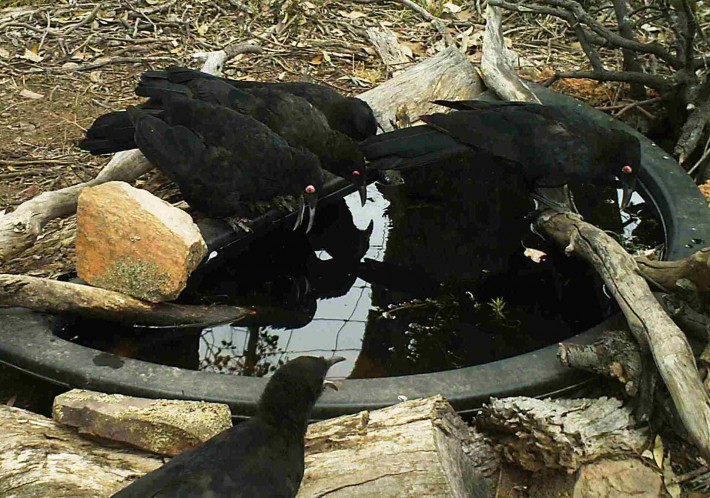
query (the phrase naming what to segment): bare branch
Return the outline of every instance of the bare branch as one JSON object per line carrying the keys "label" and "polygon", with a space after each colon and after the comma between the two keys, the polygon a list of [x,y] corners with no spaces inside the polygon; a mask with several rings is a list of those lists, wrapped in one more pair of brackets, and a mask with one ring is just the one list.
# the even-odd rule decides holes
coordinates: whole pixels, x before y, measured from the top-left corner
{"label": "bare branch", "polygon": [[600,81],[616,81],[630,83],[638,83],[663,93],[668,91],[673,86],[665,78],[644,73],[639,73],[627,71],[615,71],[604,70],[600,71],[581,71],[563,72],[555,74],[555,80],[564,78],[581,79],[590,79]]}
{"label": "bare branch", "polygon": [[[628,0],[613,0],[613,5],[617,21],[618,30],[620,35],[629,40],[635,41],[633,29],[630,23],[629,14],[631,7]],[[627,49],[622,49],[623,59],[623,67],[624,71],[629,71],[643,73],[643,68],[636,58],[636,54],[633,50]],[[643,100],[647,98],[644,86],[637,83],[631,83],[631,92],[634,99]]]}

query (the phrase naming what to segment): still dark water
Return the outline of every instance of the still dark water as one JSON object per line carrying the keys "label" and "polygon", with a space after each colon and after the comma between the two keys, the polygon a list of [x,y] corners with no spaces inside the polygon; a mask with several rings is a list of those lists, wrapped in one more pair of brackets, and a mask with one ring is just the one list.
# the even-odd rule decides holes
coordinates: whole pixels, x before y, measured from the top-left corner
{"label": "still dark water", "polygon": [[[532,232],[525,215],[533,209],[521,181],[504,166],[490,159],[478,157],[475,170],[462,159],[403,173],[404,184],[396,186],[370,185],[368,205],[361,207],[356,195],[319,209],[316,225],[309,237],[289,231],[275,232],[252,244],[247,250],[224,250],[193,275],[180,300],[186,303],[220,303],[259,307],[264,311],[256,322],[206,328],[160,329],[128,328],[105,322],[82,320],[66,321],[56,334],[87,346],[125,356],[179,367],[245,375],[267,375],[290,358],[304,354],[329,356],[336,353],[348,359],[332,368],[333,377],[370,378],[439,371],[495,361],[553,344],[598,324],[615,309],[597,276],[583,263],[565,256]],[[657,247],[663,239],[662,228],[640,196],[636,194],[628,213],[619,214],[617,190],[573,185],[577,207],[587,220],[617,234],[626,247],[635,252]]]}

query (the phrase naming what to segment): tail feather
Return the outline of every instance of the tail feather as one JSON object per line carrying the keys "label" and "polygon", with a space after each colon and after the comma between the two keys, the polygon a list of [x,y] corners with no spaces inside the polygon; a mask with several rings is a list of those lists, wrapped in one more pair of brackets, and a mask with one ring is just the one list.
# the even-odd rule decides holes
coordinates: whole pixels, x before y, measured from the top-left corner
{"label": "tail feather", "polygon": [[138,96],[147,97],[160,100],[176,94],[191,97],[192,93],[188,87],[181,83],[173,82],[169,80],[169,73],[166,71],[150,71],[142,74],[138,85],[135,92]]}
{"label": "tail feather", "polygon": [[369,163],[367,169],[398,169],[419,166],[457,156],[464,152],[469,151],[469,147],[460,143],[449,135],[428,126],[418,126],[397,130],[372,137],[360,143],[360,147]]}
{"label": "tail feather", "polygon": [[[125,111],[119,111],[106,114],[97,118],[87,132],[86,137],[78,143],[79,148],[88,151],[93,155],[107,154],[136,148],[134,137],[135,130],[129,114]],[[142,112],[152,115],[159,116],[163,111],[159,109],[143,109]]]}

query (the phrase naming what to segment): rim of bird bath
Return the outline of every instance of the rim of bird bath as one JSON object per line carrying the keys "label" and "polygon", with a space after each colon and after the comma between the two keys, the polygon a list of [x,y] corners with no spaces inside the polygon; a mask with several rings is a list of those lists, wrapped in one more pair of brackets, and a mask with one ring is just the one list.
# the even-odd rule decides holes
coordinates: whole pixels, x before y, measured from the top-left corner
{"label": "rim of bird bath", "polygon": [[[23,309],[10,308],[0,311],[0,362],[57,385],[144,397],[199,400],[229,404],[236,418],[251,416],[267,379],[196,371],[130,359],[92,349],[60,339],[52,333],[53,317]],[[392,405],[402,400],[442,394],[461,413],[474,411],[490,398],[518,395],[549,396],[576,388],[590,378],[589,374],[562,367],[556,357],[557,345],[551,346],[490,363],[441,372],[384,378],[343,380],[339,392],[326,392],[315,407],[313,419],[322,419]],[[649,140],[629,128],[641,140],[643,167],[640,176],[640,187],[651,201],[663,224],[667,259],[680,259],[691,254],[710,240],[710,210],[694,182],[670,156]],[[574,99],[534,85],[535,91],[543,102],[576,108],[602,123],[613,118]],[[235,234],[222,222],[201,224],[210,248],[248,240],[249,234]],[[623,325],[623,315],[616,314],[593,328],[569,338],[567,342],[586,344],[594,342],[601,332]],[[329,184],[330,199],[339,198],[355,189],[336,181]],[[291,215],[280,220],[264,219],[265,224],[293,223]]]}

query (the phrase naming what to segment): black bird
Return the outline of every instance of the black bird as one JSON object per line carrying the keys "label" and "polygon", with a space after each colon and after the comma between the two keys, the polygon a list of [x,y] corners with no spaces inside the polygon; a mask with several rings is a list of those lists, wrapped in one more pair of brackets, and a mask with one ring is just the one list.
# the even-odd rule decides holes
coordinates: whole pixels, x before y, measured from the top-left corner
{"label": "black bird", "polygon": [[203,444],[176,457],[160,468],[144,476],[114,495],[114,498],[236,498],[247,497],[290,498],[295,497],[304,474],[304,440],[310,414],[317,400],[326,386],[335,386],[324,379],[330,367],[345,358],[335,357],[328,359],[303,356],[288,362],[277,370],[268,383],[259,401],[256,414],[248,420],[215,436]]}
{"label": "black bird", "polygon": [[361,146],[371,169],[394,169],[425,164],[472,151],[482,152],[518,165],[530,189],[559,187],[574,179],[603,184],[614,184],[617,177],[623,188],[622,209],[627,206],[634,188],[641,165],[641,153],[639,140],[613,123],[607,128],[600,126],[582,114],[562,107],[519,102],[451,101],[434,102],[458,110],[447,114],[434,114],[421,117],[427,125],[402,129],[367,139]]}
{"label": "black bird", "polygon": [[[150,98],[147,108],[159,108],[161,99],[169,95],[179,94],[218,105],[225,106],[256,119],[286,140],[291,146],[306,148],[318,157],[323,168],[359,187],[361,201],[364,206],[366,198],[366,177],[365,160],[356,140],[337,130],[332,129],[325,115],[308,101],[275,85],[238,89],[222,79],[218,79],[201,72],[177,67],[172,67],[165,71],[153,71],[144,73],[136,90],[137,95]],[[180,78],[173,78],[176,73]],[[180,83],[171,80],[179,79]]]}
{"label": "black bird", "polygon": [[344,96],[331,88],[323,85],[303,82],[277,82],[279,83],[237,80],[222,78],[197,71],[173,66],[167,69],[170,74],[170,81],[174,83],[183,83],[198,77],[222,80],[237,88],[244,89],[267,88],[273,88],[293,94],[306,100],[323,113],[327,119],[332,129],[337,130],[356,140],[361,141],[377,133],[377,123],[372,110],[367,103],[357,98]]}
{"label": "black bird", "polygon": [[317,157],[305,150],[294,148],[264,125],[254,119],[227,108],[182,96],[173,96],[162,100],[163,111],[144,110],[137,107],[130,108],[128,112],[134,131],[133,136],[135,144],[144,154],[147,159],[177,183],[186,201],[195,208],[213,217],[222,217],[242,214],[253,201],[268,201],[277,196],[292,195],[300,198],[297,226],[302,222],[306,203],[310,210],[309,230],[314,218],[318,196],[323,184],[323,175]]}

